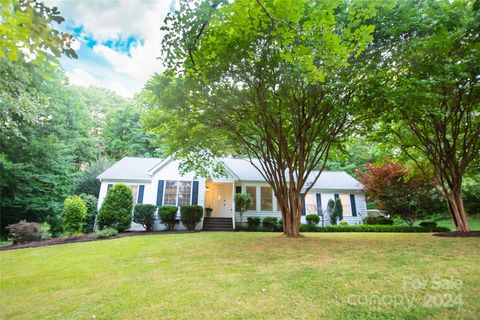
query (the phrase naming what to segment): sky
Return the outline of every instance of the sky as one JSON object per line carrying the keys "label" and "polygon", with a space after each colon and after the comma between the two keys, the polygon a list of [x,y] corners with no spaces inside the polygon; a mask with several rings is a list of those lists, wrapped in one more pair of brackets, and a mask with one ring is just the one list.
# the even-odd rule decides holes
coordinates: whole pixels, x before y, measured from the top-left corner
{"label": "sky", "polygon": [[125,97],[131,97],[138,93],[153,73],[162,71],[161,50],[162,31],[159,31],[168,12],[174,10],[174,0],[128,0],[45,0],[45,4],[50,7],[57,7],[66,21],[56,28],[62,31],[71,33],[77,41],[74,46],[78,55],[78,59],[61,58],[61,62],[70,83],[87,87],[94,86],[105,88],[113,91]]}

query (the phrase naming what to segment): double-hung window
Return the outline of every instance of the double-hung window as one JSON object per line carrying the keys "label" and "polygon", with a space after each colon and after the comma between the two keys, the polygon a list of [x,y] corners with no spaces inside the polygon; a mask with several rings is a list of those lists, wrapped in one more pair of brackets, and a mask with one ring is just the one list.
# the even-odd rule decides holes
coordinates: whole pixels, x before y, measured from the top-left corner
{"label": "double-hung window", "polygon": [[261,211],[273,211],[273,195],[272,188],[270,187],[261,187]]}
{"label": "double-hung window", "polygon": [[252,200],[248,208],[249,211],[256,211],[256,186],[246,186],[246,193],[250,195]]}
{"label": "double-hung window", "polygon": [[176,206],[177,204],[177,199],[178,181],[168,180],[165,183],[165,191],[163,205],[167,205]]}
{"label": "double-hung window", "polygon": [[190,181],[179,181],[178,198],[178,206],[185,205],[190,205],[191,201],[191,194],[192,182]]}
{"label": "double-hung window", "polygon": [[165,185],[164,198],[163,205],[179,206],[184,205],[191,205],[192,187],[192,181],[186,181],[166,180]]}

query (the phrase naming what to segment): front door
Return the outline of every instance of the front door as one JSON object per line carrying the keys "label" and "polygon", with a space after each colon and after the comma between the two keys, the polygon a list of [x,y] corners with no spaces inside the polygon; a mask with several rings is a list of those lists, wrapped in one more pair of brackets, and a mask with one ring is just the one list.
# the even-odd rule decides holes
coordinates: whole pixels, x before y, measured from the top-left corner
{"label": "front door", "polygon": [[212,184],[212,191],[211,206],[213,210],[212,213],[212,217],[231,217],[232,213],[232,186],[229,184],[223,183],[221,184]]}

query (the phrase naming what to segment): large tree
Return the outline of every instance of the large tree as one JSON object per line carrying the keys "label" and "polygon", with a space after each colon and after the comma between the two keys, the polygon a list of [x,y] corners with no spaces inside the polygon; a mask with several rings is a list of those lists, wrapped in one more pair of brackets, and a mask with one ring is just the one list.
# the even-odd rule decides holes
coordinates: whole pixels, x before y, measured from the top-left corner
{"label": "large tree", "polygon": [[377,83],[373,92],[378,93],[378,87],[382,93],[376,96],[374,102],[386,107],[380,133],[383,139],[387,137],[407,155],[419,164],[419,168],[425,168],[425,162],[434,170],[439,192],[445,199],[457,230],[468,231],[469,227],[462,197],[462,181],[473,160],[480,155],[480,57],[479,44],[480,34],[479,1],[424,1],[400,1],[391,14],[383,16],[377,22],[376,39],[372,51],[377,53],[376,65],[380,67],[381,82]]}
{"label": "large tree", "polygon": [[25,60],[32,61],[36,64],[41,66],[42,70],[46,69],[50,71],[56,68],[56,62],[50,58],[53,56],[59,57],[63,54],[71,58],[78,58],[75,52],[72,48],[73,38],[70,34],[61,32],[55,29],[55,24],[61,24],[64,20],[55,6],[51,8],[36,0],[1,0],[0,5],[0,58],[6,58],[12,61]]}
{"label": "large tree", "polygon": [[[198,161],[211,155],[232,154],[247,156],[272,187],[280,205],[285,236],[298,236],[301,211],[301,193],[308,192],[323,170],[332,143],[352,123],[356,83],[362,80],[357,59],[372,37],[373,26],[366,22],[375,12],[375,2],[325,1],[294,1],[290,2],[237,0],[231,3],[224,1],[203,1],[197,7],[183,1],[178,11],[166,19],[164,46],[167,66],[173,71],[153,79],[148,87],[157,100],[158,109],[153,111],[149,125],[170,144],[177,155]],[[177,72],[180,78],[171,75]]]}

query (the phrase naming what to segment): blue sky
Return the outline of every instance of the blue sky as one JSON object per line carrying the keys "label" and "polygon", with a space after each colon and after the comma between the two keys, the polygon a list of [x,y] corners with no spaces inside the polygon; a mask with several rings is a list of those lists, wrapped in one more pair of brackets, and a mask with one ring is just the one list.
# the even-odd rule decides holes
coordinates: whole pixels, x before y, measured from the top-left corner
{"label": "blue sky", "polygon": [[101,1],[89,0],[45,0],[46,4],[51,7],[56,6],[66,21],[62,23],[59,29],[71,33],[77,40],[75,45],[79,59],[61,58],[61,63],[70,82],[82,86],[96,86],[106,88],[126,97],[130,97],[139,92],[145,83],[153,73],[162,71],[161,50],[162,33],[160,28],[167,13],[174,10],[174,0],[140,1],[133,1],[105,0]]}

